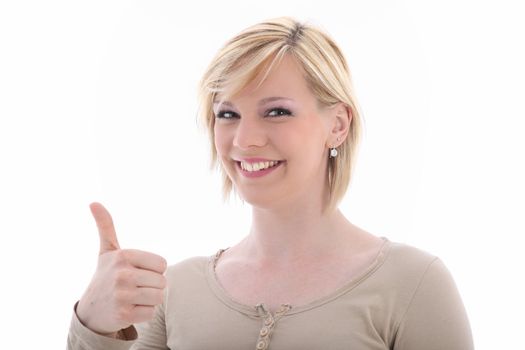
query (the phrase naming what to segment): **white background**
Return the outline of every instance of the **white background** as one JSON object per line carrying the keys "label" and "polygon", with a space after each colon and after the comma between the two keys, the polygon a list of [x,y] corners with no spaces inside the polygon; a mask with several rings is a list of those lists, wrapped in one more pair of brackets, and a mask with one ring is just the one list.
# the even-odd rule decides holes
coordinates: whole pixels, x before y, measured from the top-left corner
{"label": "white background", "polygon": [[347,55],[365,120],[366,132],[354,182],[340,208],[352,222],[378,235],[419,247],[441,257],[454,275],[469,314],[477,349],[512,349],[522,342],[525,287],[523,283],[524,151],[524,14],[516,1],[442,1],[418,0],[330,1],[219,1],[215,2],[129,1],[6,1],[0,3],[0,207],[0,329],[2,348],[64,348],[73,304],[80,297],[95,268],[98,249],[98,234],[88,206],[92,201],[101,201],[112,213],[122,247],[148,250],[164,256],[172,264],[193,255],[209,255],[242,239],[249,229],[250,209],[237,201],[222,203],[219,175],[208,170],[209,147],[205,132],[196,126],[196,86],[212,56],[226,40],[247,26],[267,18],[288,15],[317,24],[333,36]]}

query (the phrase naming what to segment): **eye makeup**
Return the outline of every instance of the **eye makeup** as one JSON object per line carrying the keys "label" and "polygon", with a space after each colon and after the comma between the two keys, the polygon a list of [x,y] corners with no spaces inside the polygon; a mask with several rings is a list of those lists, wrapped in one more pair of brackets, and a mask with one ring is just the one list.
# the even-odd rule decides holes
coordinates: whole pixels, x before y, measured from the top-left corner
{"label": "eye makeup", "polygon": [[[264,116],[269,118],[288,117],[293,116],[293,114],[288,108],[282,107],[273,107],[268,109],[264,112]],[[231,110],[223,109],[225,110],[220,110],[214,113],[216,118],[221,119],[235,119],[239,118],[239,114]]]}

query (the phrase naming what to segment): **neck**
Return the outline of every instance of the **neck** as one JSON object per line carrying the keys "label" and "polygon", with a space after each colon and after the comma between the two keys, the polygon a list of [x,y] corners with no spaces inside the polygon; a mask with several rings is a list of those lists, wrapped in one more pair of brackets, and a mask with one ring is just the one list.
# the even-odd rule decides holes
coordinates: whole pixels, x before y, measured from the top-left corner
{"label": "neck", "polygon": [[323,210],[329,199],[328,187],[320,184],[327,184],[326,176],[319,176],[319,181],[311,185],[310,189],[319,189],[315,191],[305,191],[297,196],[290,196],[272,202],[271,206],[252,206],[252,222],[250,233],[238,245],[239,250],[248,260],[258,264],[283,266],[297,262],[329,256],[346,248],[353,239],[349,239],[349,233],[356,232],[356,227],[351,224],[338,209],[331,211]]}
{"label": "neck", "polygon": [[346,242],[348,237],[348,230],[351,225],[339,210],[322,213],[320,205],[311,205],[316,201],[303,200],[301,205],[296,204],[270,209],[253,207],[252,212],[252,224],[249,235],[241,242],[243,250],[251,260],[264,264],[291,264],[302,261],[305,257],[314,258],[332,254]]}

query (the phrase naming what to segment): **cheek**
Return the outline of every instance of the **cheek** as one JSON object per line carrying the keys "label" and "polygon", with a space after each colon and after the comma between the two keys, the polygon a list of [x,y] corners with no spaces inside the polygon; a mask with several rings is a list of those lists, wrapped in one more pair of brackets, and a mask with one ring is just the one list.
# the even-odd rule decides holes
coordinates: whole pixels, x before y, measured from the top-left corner
{"label": "cheek", "polygon": [[221,155],[226,153],[227,149],[227,138],[226,134],[222,128],[216,126],[214,129],[214,138],[215,148],[218,154]]}
{"label": "cheek", "polygon": [[289,133],[287,137],[289,142],[295,144],[300,152],[307,153],[312,156],[322,151],[326,139],[326,135],[324,126],[317,118],[319,117],[312,117],[304,123],[296,125],[295,129]]}

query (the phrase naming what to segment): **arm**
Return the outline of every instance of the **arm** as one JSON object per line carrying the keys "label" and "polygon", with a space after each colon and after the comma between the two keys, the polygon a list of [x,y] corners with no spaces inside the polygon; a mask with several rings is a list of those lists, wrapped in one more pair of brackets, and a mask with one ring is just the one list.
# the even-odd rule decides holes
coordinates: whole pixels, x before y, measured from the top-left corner
{"label": "arm", "polygon": [[164,318],[164,304],[156,307],[154,318],[150,321],[138,325],[136,329],[133,325],[125,329],[119,331],[116,336],[99,334],[86,327],[79,319],[76,313],[76,304],[71,323],[67,343],[67,350],[151,350],[168,350],[167,345],[166,332]]}
{"label": "arm", "polygon": [[83,324],[79,319],[76,312],[78,301],[75,305],[73,315],[71,320],[69,332],[67,340],[67,350],[97,350],[101,349],[116,350],[129,350],[137,337],[137,333],[134,326],[131,326],[118,332],[116,337],[109,335],[104,335],[94,332]]}
{"label": "arm", "polygon": [[[100,247],[97,268],[90,283],[83,296],[75,306],[68,337],[68,350],[155,349],[166,349],[166,342],[164,316],[164,304],[166,280],[164,274],[167,263],[165,259],[152,253],[136,250],[124,250],[120,249],[111,215],[100,203],[92,203],[90,207],[99,231]],[[144,332],[137,332],[134,326],[145,322]]]}
{"label": "arm", "polygon": [[470,350],[474,349],[471,330],[464,306],[454,281],[449,271],[440,259],[436,258],[430,264],[414,294],[403,318],[399,326],[393,350]]}

